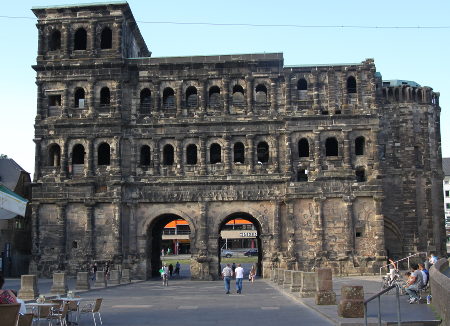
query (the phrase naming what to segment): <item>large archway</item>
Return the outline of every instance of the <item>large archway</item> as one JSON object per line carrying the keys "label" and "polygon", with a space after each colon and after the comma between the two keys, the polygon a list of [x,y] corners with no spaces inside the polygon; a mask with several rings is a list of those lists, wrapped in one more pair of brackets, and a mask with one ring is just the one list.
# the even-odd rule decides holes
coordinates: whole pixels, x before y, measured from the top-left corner
{"label": "large archway", "polygon": [[[190,254],[190,248],[186,244],[191,242],[192,236],[191,232],[192,228],[188,221],[175,214],[168,213],[157,216],[148,226],[147,231],[147,278],[158,277],[160,276],[159,271],[162,265],[162,259],[166,258],[165,261],[172,255],[181,253]],[[188,242],[178,241],[182,238],[186,238],[187,234],[189,240]],[[179,230],[183,230],[182,234],[178,234]],[[175,229],[173,229],[173,224],[175,225]]]}
{"label": "large archway", "polygon": [[[257,275],[262,276],[262,255],[263,251],[261,237],[262,228],[260,222],[255,217],[248,213],[242,212],[235,212],[224,218],[220,224],[218,230],[218,249],[217,253],[218,259],[218,274],[220,275],[223,267],[221,262],[226,260],[228,251],[236,257],[231,260],[239,262],[243,255],[245,249],[256,249],[257,251],[255,263],[257,270]],[[240,235],[231,239],[241,240],[246,239],[250,240],[254,239],[254,241],[243,241],[240,243],[254,244],[252,248],[252,244],[247,248],[239,248],[240,250],[239,255],[237,255],[238,250],[227,250],[230,249],[234,249],[228,247],[230,238],[225,240],[223,231],[225,231],[232,221],[236,226],[235,221],[239,221],[237,225],[244,226],[247,224],[240,221],[246,221],[250,222],[253,228],[242,228],[237,230]],[[228,261],[224,262],[228,264]]]}

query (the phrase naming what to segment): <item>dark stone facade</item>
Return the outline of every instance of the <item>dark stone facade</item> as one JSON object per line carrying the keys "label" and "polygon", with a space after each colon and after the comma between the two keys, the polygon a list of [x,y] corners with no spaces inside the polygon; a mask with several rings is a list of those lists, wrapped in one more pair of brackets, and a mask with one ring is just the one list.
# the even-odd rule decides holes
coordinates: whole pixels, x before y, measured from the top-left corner
{"label": "dark stone facade", "polygon": [[59,268],[72,273],[85,268],[91,263],[108,261],[131,269],[134,277],[146,278],[158,269],[161,229],[171,219],[184,218],[191,228],[192,274],[195,279],[213,279],[219,275],[219,234],[223,223],[237,216],[245,217],[256,224],[260,249],[260,268],[265,277],[272,266],[305,269],[322,266],[345,272],[371,271],[384,262],[386,254],[401,256],[421,250],[443,252],[445,235],[442,223],[442,175],[439,124],[439,94],[426,87],[385,87],[372,59],[355,64],[284,67],[282,53],[212,56],[151,58],[127,3],[118,3],[32,9],[38,18],[39,48],[36,66],[38,106],[35,126],[36,164],[33,188],[33,269],[44,276]]}

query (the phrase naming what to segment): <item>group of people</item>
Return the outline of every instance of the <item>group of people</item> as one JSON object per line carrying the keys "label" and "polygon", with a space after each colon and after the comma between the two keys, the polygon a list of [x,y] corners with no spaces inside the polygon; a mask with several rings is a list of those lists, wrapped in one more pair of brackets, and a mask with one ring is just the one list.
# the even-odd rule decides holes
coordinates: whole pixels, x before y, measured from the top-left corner
{"label": "group of people", "polygon": [[[237,264],[233,263],[233,265],[227,264],[222,271],[222,277],[223,277],[226,294],[230,294],[231,279],[235,276],[236,286],[236,290],[237,294],[242,294],[243,281],[244,277],[244,269],[241,264]],[[256,269],[254,264],[249,273],[249,280],[253,283],[256,275]]]}
{"label": "group of people", "polygon": [[177,261],[175,265],[175,270],[174,267],[172,264],[167,265],[167,263],[164,263],[162,267],[159,271],[161,275],[161,277],[163,281],[163,286],[168,286],[168,279],[175,275],[178,276],[180,275],[180,270],[181,266],[179,262]]}

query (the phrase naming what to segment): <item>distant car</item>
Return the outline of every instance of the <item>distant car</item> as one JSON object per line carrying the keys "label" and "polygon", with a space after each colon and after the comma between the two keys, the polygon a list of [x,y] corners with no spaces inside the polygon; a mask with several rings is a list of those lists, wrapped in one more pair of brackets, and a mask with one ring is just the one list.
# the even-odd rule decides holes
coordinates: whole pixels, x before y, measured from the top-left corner
{"label": "distant car", "polygon": [[253,248],[251,249],[250,249],[244,253],[244,256],[258,256],[258,250],[257,248]]}
{"label": "distant car", "polygon": [[221,253],[221,257],[229,258],[233,256],[233,252],[231,251],[226,250],[222,250]]}

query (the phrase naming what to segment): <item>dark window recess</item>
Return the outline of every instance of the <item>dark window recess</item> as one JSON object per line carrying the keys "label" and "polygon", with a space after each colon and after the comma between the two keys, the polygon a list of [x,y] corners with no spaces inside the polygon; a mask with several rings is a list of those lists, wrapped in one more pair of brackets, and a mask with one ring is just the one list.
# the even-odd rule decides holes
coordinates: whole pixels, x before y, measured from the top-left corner
{"label": "dark window recess", "polygon": [[83,88],[78,88],[75,90],[74,97],[75,107],[78,108],[84,108],[85,106],[85,92]]}
{"label": "dark window recess", "polygon": [[335,110],[335,114],[337,115],[341,114],[341,110],[337,110],[339,109]]}
{"label": "dark window recess", "polygon": [[87,46],[87,33],[85,29],[81,28],[80,28],[75,32],[74,43],[74,50],[86,50]]}
{"label": "dark window recess", "polygon": [[175,99],[174,90],[171,88],[165,88],[163,92],[163,108],[166,109],[175,109]]}
{"label": "dark window recess", "polygon": [[212,86],[209,90],[209,106],[212,107],[216,107],[220,106],[220,88],[217,86]]}
{"label": "dark window recess", "polygon": [[60,50],[61,48],[61,35],[60,31],[56,30],[52,32],[50,39],[49,46],[49,50],[52,51]]}
{"label": "dark window recess", "polygon": [[306,91],[307,89],[307,81],[303,78],[301,78],[297,83],[297,90],[302,91]]}
{"label": "dark window recess", "polygon": [[110,104],[110,91],[108,87],[103,87],[100,92],[100,105],[103,106],[109,106]]}
{"label": "dark window recess", "polygon": [[215,143],[211,145],[210,150],[210,164],[214,164],[222,162],[221,161],[221,147],[219,144]]}
{"label": "dark window recess", "polygon": [[187,88],[186,93],[186,101],[187,107],[192,108],[196,108],[198,105],[197,89],[195,87],[191,86]]}
{"label": "dark window recess", "polygon": [[450,209],[450,203],[446,203],[446,209]]}
{"label": "dark window recess", "polygon": [[365,149],[365,138],[361,136],[355,139],[355,155],[364,155]]}
{"label": "dark window recess", "polygon": [[305,138],[301,138],[298,143],[298,147],[299,157],[309,157],[309,143],[307,139]]}
{"label": "dark window recess", "polygon": [[84,159],[85,153],[83,145],[79,144],[78,144],[74,146],[72,154],[72,163],[75,164],[84,164]]}
{"label": "dark window recess", "polygon": [[355,237],[360,238],[358,237],[362,237],[362,232],[360,231],[356,231],[355,233]]}
{"label": "dark window recess", "polygon": [[140,150],[140,165],[143,166],[149,166],[150,164],[151,155],[150,154],[150,147],[147,145],[143,145]]}
{"label": "dark window recess", "polygon": [[234,144],[233,152],[234,150],[234,163],[239,163],[244,164],[245,160],[245,148],[242,142],[238,142]]}
{"label": "dark window recess", "polygon": [[257,157],[258,163],[268,163],[269,159],[269,145],[265,142],[259,142],[257,146]]}
{"label": "dark window recess", "polygon": [[51,166],[58,167],[60,166],[61,152],[60,146],[57,144],[52,144],[49,149],[49,158],[48,165]]}
{"label": "dark window recess", "polygon": [[244,95],[244,91],[243,87],[239,85],[235,85],[233,88],[232,103],[235,106],[243,106],[245,103]]}
{"label": "dark window recess", "polygon": [[352,76],[351,76],[347,78],[347,93],[351,94],[352,93],[356,93],[357,91],[357,86],[356,79]]}
{"label": "dark window recess", "polygon": [[50,95],[49,97],[48,95],[48,100],[50,108],[51,107],[57,107],[61,106],[61,95]]}
{"label": "dark window recess", "polygon": [[98,148],[98,165],[110,165],[110,148],[109,144],[105,143],[102,143]]}
{"label": "dark window recess", "polygon": [[333,137],[331,138],[327,138],[326,141],[325,145],[326,149],[326,156],[338,156],[338,141],[336,140],[337,139]]}
{"label": "dark window recess", "polygon": [[445,197],[450,197],[450,191],[446,190],[445,193]]}
{"label": "dark window recess", "polygon": [[163,165],[168,166],[170,166],[174,164],[174,149],[172,145],[168,144],[164,146],[163,151]]}
{"label": "dark window recess", "polygon": [[102,30],[101,36],[101,40],[100,45],[101,49],[111,49],[112,47],[112,31],[110,28],[106,27]]}
{"label": "dark window recess", "polygon": [[77,249],[78,248],[78,244],[77,241],[73,241],[72,243],[72,247],[73,249]]}
{"label": "dark window recess", "polygon": [[151,109],[151,92],[148,88],[144,88],[140,93],[140,112],[141,114],[145,114],[150,113]]}
{"label": "dark window recess", "polygon": [[267,89],[265,85],[260,84],[256,87],[255,92],[256,90],[255,101],[258,104],[266,104],[267,102]]}
{"label": "dark window recess", "polygon": [[321,113],[323,115],[328,115],[329,113],[330,112],[326,110],[322,110]]}
{"label": "dark window recess", "polygon": [[186,163],[189,165],[193,165],[197,164],[197,147],[195,144],[191,144],[187,146],[186,153]]}
{"label": "dark window recess", "polygon": [[300,169],[302,170],[298,170],[297,175],[297,181],[300,182],[304,182],[308,181],[308,177],[307,170],[305,169]]}
{"label": "dark window recess", "polygon": [[359,168],[357,168],[355,172],[356,180],[358,182],[365,182],[366,180],[366,178],[365,169],[361,167]]}

